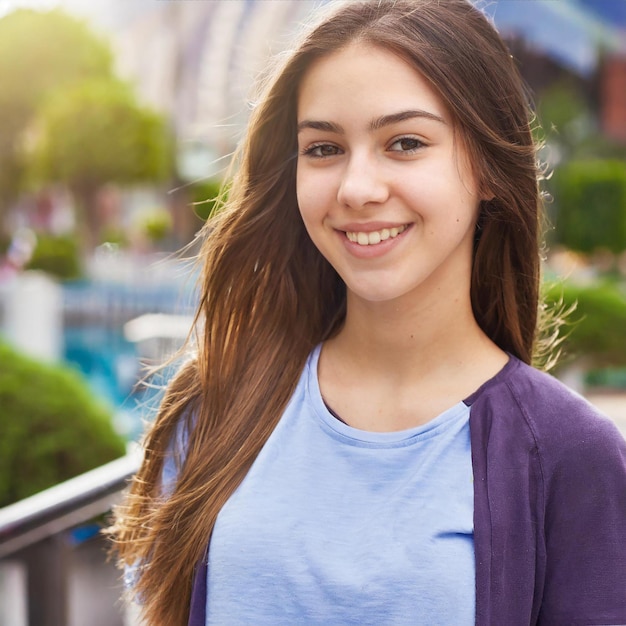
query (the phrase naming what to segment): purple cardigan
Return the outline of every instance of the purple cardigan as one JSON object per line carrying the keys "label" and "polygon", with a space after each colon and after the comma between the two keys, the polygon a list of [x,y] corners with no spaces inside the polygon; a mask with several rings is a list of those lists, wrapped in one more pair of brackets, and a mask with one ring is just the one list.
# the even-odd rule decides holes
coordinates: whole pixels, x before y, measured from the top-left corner
{"label": "purple cardigan", "polygon": [[[552,378],[511,357],[504,369],[465,401],[471,407],[470,422],[474,487],[474,533],[476,564],[476,626],[523,626],[626,625],[626,443],[613,424],[583,399]],[[196,566],[188,626],[206,626],[207,555]]]}

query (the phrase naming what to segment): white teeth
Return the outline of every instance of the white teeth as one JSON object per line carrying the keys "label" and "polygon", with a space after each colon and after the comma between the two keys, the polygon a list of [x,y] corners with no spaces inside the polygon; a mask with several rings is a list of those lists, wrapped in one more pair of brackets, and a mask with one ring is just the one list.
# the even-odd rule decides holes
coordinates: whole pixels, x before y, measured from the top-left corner
{"label": "white teeth", "polygon": [[363,232],[357,232],[353,231],[345,233],[350,242],[357,243],[362,246],[375,245],[390,238],[394,238],[406,230],[407,225],[403,225],[399,227],[393,227],[389,229],[385,228],[379,231]]}
{"label": "white teeth", "polygon": [[374,231],[369,234],[368,240],[368,244],[370,245],[374,245],[381,242],[381,233]]}

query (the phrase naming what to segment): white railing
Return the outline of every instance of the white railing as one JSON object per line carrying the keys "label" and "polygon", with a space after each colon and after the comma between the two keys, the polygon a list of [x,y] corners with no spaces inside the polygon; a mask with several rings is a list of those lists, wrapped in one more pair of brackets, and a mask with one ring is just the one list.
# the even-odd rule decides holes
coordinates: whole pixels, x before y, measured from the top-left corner
{"label": "white railing", "polygon": [[96,518],[107,513],[118,500],[129,479],[139,466],[139,452],[131,452],[126,456],[11,505],[0,509],[0,626],[132,626],[134,617],[127,615],[120,602],[121,582],[112,564],[107,561],[106,543],[97,532],[88,540],[81,541],[76,531]]}

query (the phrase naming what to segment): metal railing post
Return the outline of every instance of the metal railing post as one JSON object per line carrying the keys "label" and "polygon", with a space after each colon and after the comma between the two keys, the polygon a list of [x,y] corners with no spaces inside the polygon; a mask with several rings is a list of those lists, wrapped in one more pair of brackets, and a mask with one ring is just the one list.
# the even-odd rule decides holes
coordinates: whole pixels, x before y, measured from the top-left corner
{"label": "metal railing post", "polygon": [[23,550],[20,555],[27,568],[28,617],[28,626],[66,626],[68,622],[68,550],[63,536],[57,534],[36,543]]}
{"label": "metal railing post", "polygon": [[0,626],[28,626],[27,618],[28,614],[27,600],[28,596],[27,587],[27,577],[25,565],[19,559],[8,559],[0,562]]}
{"label": "metal railing post", "polygon": [[[1,626],[67,626],[73,622],[70,608],[70,579],[75,563],[76,546],[72,544],[69,531],[107,512],[119,498],[129,479],[139,466],[140,454],[136,451],[126,456],[11,505],[0,510],[0,584],[10,584],[14,592],[27,594],[27,599],[11,599],[11,608],[0,612],[0,620],[17,618],[21,623],[0,623]],[[92,624],[118,624],[112,613],[120,613],[112,600],[108,620],[100,621],[95,615]],[[81,590],[89,586],[98,587],[98,577],[87,576]],[[96,568],[105,568],[106,557],[103,550],[101,564]],[[94,593],[102,597],[103,589],[95,589]],[[8,589],[0,590],[0,596],[9,593]],[[94,564],[88,561],[87,568],[91,568]],[[89,573],[91,569],[82,569],[83,573]]]}

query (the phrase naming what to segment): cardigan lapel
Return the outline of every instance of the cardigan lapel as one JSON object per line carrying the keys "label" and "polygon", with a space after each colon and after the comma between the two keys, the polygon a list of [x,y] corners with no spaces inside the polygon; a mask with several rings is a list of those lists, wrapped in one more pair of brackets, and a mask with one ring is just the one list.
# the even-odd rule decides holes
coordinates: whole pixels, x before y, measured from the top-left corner
{"label": "cardigan lapel", "polygon": [[194,570],[192,590],[189,619],[187,626],[205,626],[206,622],[206,611],[207,571],[208,548],[202,557],[195,565]]}

